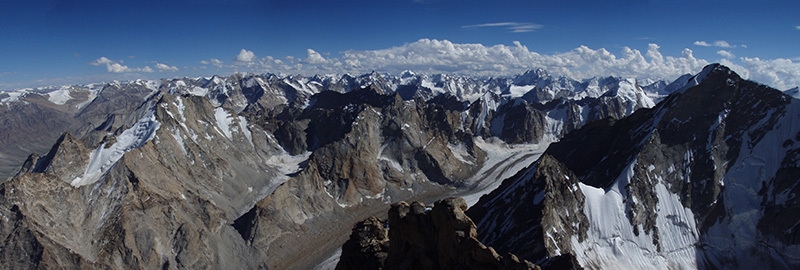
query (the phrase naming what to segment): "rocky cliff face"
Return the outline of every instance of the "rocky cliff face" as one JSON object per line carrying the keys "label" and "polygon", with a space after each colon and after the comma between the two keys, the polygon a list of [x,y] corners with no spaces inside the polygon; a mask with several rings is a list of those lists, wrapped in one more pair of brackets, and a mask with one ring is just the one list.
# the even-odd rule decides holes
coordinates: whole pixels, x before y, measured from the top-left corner
{"label": "rocky cliff face", "polygon": [[481,200],[467,213],[476,220],[482,241],[500,251],[517,253],[521,258],[540,263],[560,254],[574,254],[584,268],[745,268],[763,266],[778,268],[796,268],[800,263],[796,257],[800,242],[796,241],[798,217],[787,211],[797,208],[797,176],[791,172],[798,168],[796,142],[800,129],[797,120],[800,115],[800,104],[789,96],[769,87],[744,80],[724,66],[710,65],[654,108],[640,110],[623,119],[598,121],[582,127],[551,146],[539,160]]}
{"label": "rocky cliff face", "polygon": [[388,221],[382,221],[375,217],[371,217],[355,225],[349,240],[343,245],[341,258],[336,269],[541,269],[527,261],[521,261],[513,254],[500,255],[491,248],[485,246],[477,240],[476,226],[464,212],[467,208],[466,201],[462,198],[450,198],[437,201],[431,209],[419,202],[407,203],[402,201],[394,204],[390,208]]}
{"label": "rocky cliff face", "polygon": [[[460,77],[407,74],[397,77],[369,74],[357,77],[290,77],[239,75],[220,77],[127,82],[67,90],[55,101],[44,100],[45,93],[30,92],[13,101],[2,99],[9,106],[50,106],[63,113],[56,117],[65,126],[57,134],[44,128],[48,121],[19,120],[33,130],[46,130],[39,144],[52,137],[55,145],[34,155],[16,157],[23,165],[14,178],[0,184],[1,237],[8,239],[0,251],[5,268],[275,268],[306,267],[327,254],[315,254],[324,247],[306,245],[312,242],[338,246],[342,229],[386,207],[389,202],[413,198],[435,198],[477,186],[475,174],[487,164],[494,164],[489,170],[506,170],[501,161],[486,162],[491,156],[478,143],[482,138],[499,137],[511,143],[548,143],[595,118],[627,115],[636,108],[653,106],[642,88],[616,79],[616,88],[606,84],[601,97],[585,93],[589,87],[564,90],[552,98],[523,99],[534,86],[500,79],[483,81]],[[556,84],[526,82],[553,90]],[[18,109],[25,114],[37,115],[34,109]],[[19,144],[19,136],[6,142]]]}

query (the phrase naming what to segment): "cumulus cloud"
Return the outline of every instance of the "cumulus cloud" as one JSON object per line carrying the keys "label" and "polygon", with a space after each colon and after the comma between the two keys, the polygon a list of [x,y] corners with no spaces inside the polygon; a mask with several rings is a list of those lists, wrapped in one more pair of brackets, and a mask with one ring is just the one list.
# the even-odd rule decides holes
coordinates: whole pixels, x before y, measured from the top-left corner
{"label": "cumulus cloud", "polygon": [[328,62],[321,54],[311,49],[307,49],[307,55],[306,62],[310,64],[324,64]]}
{"label": "cumulus cloud", "polygon": [[723,50],[719,50],[718,49],[717,54],[725,58],[732,58],[736,56],[729,51]]}
{"label": "cumulus cloud", "polygon": [[141,68],[131,68],[127,66],[122,64],[122,61],[115,61],[103,56],[91,62],[90,64],[96,66],[105,65],[108,72],[115,73],[143,72],[147,72],[149,73],[155,71],[148,66]]}
{"label": "cumulus cloud", "polygon": [[741,62],[742,67],[747,70],[746,77],[752,80],[772,86],[781,90],[786,90],[795,87],[800,86],[800,63],[789,59],[783,59],[781,58],[768,60],[766,59],[742,57]]}
{"label": "cumulus cloud", "polygon": [[645,78],[674,78],[683,74],[696,72],[710,62],[695,58],[689,49],[684,50],[680,57],[666,56],[662,55],[657,44],[650,44],[644,56],[640,50],[624,47],[621,53],[615,54],[603,48],[595,49],[585,46],[581,46],[569,52],[551,55],[544,55],[531,51],[519,42],[515,42],[511,45],[456,44],[446,40],[421,39],[416,42],[381,50],[357,51],[353,50],[344,52],[341,61],[345,70],[360,70],[364,71],[379,70],[396,73],[405,70],[417,70],[431,72],[454,73],[494,76],[513,75],[529,69],[544,68],[554,74],[566,75],[581,78],[596,76],[619,76]]}
{"label": "cumulus cloud", "polygon": [[705,41],[695,41],[694,44],[695,45],[699,46],[708,47],[712,46],[712,44],[708,43]]}
{"label": "cumulus cloud", "polygon": [[[327,57],[312,49],[307,49],[307,55],[303,58],[287,56],[281,59],[270,56],[252,59],[246,64],[226,66],[241,71],[304,75],[343,73],[361,74],[376,71],[398,74],[407,69],[427,73],[440,73],[485,76],[512,76],[532,69],[543,68],[553,75],[564,75],[579,79],[601,76],[616,76],[629,78],[673,80],[682,75],[697,73],[712,61],[695,57],[692,49],[686,48],[678,52],[662,52],[659,45],[652,43],[643,51],[625,46],[619,51],[610,51],[604,48],[579,47],[563,53],[551,54],[541,54],[516,41],[509,45],[503,44],[489,46],[481,44],[459,44],[447,40],[421,39],[415,42],[389,48],[373,50],[351,50],[343,52],[337,57]],[[800,85],[800,64],[787,59],[765,60],[757,58],[737,58],[728,50],[719,50],[720,59],[714,61],[727,65],[742,76],[780,89],[789,88]],[[214,64],[211,60],[205,64]]]}
{"label": "cumulus cloud", "polygon": [[166,71],[177,72],[179,69],[175,66],[171,66],[161,63],[156,63],[156,68],[160,71]]}
{"label": "cumulus cloud", "polygon": [[111,64],[115,62],[103,56],[90,63],[92,65],[99,66],[97,65]]}
{"label": "cumulus cloud", "polygon": [[251,62],[255,60],[256,58],[255,54],[251,51],[245,50],[247,49],[242,49],[236,57],[236,59],[235,60],[239,62]]}
{"label": "cumulus cloud", "polygon": [[483,24],[467,25],[461,27],[464,28],[474,28],[497,27],[501,27],[506,29],[513,33],[520,33],[531,32],[543,28],[543,26],[538,24],[523,22],[498,22],[496,23],[487,23]]}
{"label": "cumulus cloud", "polygon": [[737,46],[731,44],[726,41],[722,40],[717,40],[719,41],[714,41],[713,43],[709,43],[705,41],[696,41],[695,40],[694,45],[705,47],[710,47],[729,48],[734,48]]}

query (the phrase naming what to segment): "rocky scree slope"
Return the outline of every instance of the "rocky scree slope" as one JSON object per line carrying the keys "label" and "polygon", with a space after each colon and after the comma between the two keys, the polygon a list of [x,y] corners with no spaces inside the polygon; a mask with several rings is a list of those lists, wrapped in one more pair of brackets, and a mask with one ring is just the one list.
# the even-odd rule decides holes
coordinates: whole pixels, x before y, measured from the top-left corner
{"label": "rocky scree slope", "polygon": [[800,151],[800,102],[779,91],[741,78],[725,66],[708,65],[702,72],[690,78],[689,82],[651,109],[642,109],[625,118],[592,122],[569,134],[549,148],[538,160],[486,196],[466,213],[476,221],[481,241],[501,252],[512,252],[524,259],[540,264],[562,254],[573,254],[583,267],[594,269],[614,268],[629,269],[701,268],[706,269],[768,267],[778,269],[797,268],[800,263],[800,228],[796,211],[799,207]]}
{"label": "rocky scree slope", "polygon": [[[587,82],[585,89],[557,88],[552,84],[520,85],[500,79],[482,81],[441,76],[435,82],[429,77],[407,73],[398,78],[369,74],[359,77],[289,77],[242,75],[228,77],[111,83],[103,86],[63,90],[62,99],[34,101],[52,93],[25,93],[3,99],[4,105],[42,108],[49,101],[54,109],[69,112],[59,114],[69,132],[60,134],[49,152],[30,155],[13,179],[0,184],[0,234],[5,240],[0,248],[3,268],[268,268],[285,268],[314,258],[312,242],[335,241],[339,228],[347,227],[370,214],[363,211],[395,200],[437,194],[474,184],[464,181],[485,163],[485,152],[474,143],[481,137],[495,136],[512,143],[547,143],[593,119],[625,116],[637,108],[652,106],[652,98],[632,81],[610,78],[613,83],[601,85]],[[551,99],[549,95],[527,99],[522,92],[554,91],[564,96]],[[33,130],[45,130],[46,123],[22,119],[20,123]],[[589,89],[603,90],[584,94]],[[35,116],[35,110],[23,112]],[[527,131],[511,127],[524,126]]]}

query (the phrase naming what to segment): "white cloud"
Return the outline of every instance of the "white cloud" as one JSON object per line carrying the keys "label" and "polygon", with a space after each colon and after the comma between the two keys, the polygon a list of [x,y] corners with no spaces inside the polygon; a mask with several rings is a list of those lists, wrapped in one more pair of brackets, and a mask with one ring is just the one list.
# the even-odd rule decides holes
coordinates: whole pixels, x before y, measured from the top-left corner
{"label": "white cloud", "polygon": [[714,44],[714,46],[724,48],[734,48],[735,46],[729,44],[728,42],[724,41],[715,41]]}
{"label": "white cloud", "polygon": [[251,51],[245,50],[247,49],[242,49],[239,53],[236,58],[236,61],[241,62],[251,62],[255,60],[256,58],[255,54]]}
{"label": "white cloud", "polygon": [[108,72],[117,73],[129,72],[131,71],[129,67],[122,65],[118,63],[109,63],[111,64],[107,64],[107,70]]}
{"label": "white cloud", "polygon": [[714,41],[713,43],[709,43],[705,41],[695,41],[693,45],[705,47],[710,47],[729,48],[734,48],[737,46],[731,44],[726,41],[722,40],[717,40],[719,41]]}
{"label": "white cloud", "polygon": [[160,71],[167,71],[176,72],[180,70],[175,66],[171,66],[161,63],[156,63],[156,68]]}
{"label": "white cloud", "polygon": [[799,25],[795,27],[797,30],[800,30],[800,25]]}
{"label": "white cloud", "polygon": [[719,50],[718,49],[717,54],[725,58],[732,58],[736,56],[729,51],[723,50]]}
{"label": "white cloud", "polygon": [[538,24],[523,22],[522,23],[518,22],[499,22],[495,23],[490,23],[471,25],[466,25],[461,28],[474,28],[497,27],[503,27],[513,33],[520,33],[531,32],[543,28],[543,26]]}
{"label": "white cloud", "polygon": [[121,65],[122,61],[115,61],[105,57],[100,57],[94,61],[89,64],[96,66],[102,65],[106,66],[108,72],[115,73],[143,72],[149,72],[147,73],[153,72],[153,69],[148,66],[141,68],[131,68],[125,65]]}
{"label": "white cloud", "polygon": [[712,45],[704,41],[695,41],[694,44],[695,45],[699,46],[708,47],[712,46]]}
{"label": "white cloud", "polygon": [[766,84],[781,90],[784,90],[795,87],[800,86],[800,62],[796,62],[790,59],[784,59],[780,58],[771,60],[761,59],[757,57],[753,58],[745,57],[741,57],[741,61],[743,68],[747,70],[747,74],[739,74],[744,77],[762,83]]}
{"label": "white cloud", "polygon": [[681,57],[663,56],[659,51],[659,45],[650,44],[645,56],[638,50],[624,47],[620,55],[616,55],[602,48],[594,49],[584,46],[565,53],[550,55],[544,55],[531,51],[519,42],[514,42],[513,46],[503,45],[485,46],[481,44],[456,44],[446,40],[422,39],[416,42],[386,49],[365,51],[345,51],[341,61],[345,70],[354,70],[365,71],[378,70],[395,73],[405,70],[415,70],[433,72],[470,74],[492,76],[511,75],[521,73],[529,69],[544,68],[554,74],[566,75],[581,78],[596,76],[619,76],[645,78],[675,78],[683,74],[696,72],[710,62],[694,58],[691,50],[686,49]]}
{"label": "white cloud", "polygon": [[[644,51],[624,46],[618,53],[606,49],[581,46],[570,51],[554,54],[542,54],[530,50],[524,45],[516,41],[509,45],[458,44],[447,40],[421,39],[418,41],[384,49],[372,50],[350,50],[337,57],[326,57],[312,49],[307,49],[307,56],[303,58],[288,56],[280,58],[269,56],[252,60],[245,65],[223,66],[242,71],[261,73],[265,72],[281,74],[303,74],[307,75],[343,73],[360,74],[376,71],[398,74],[405,70],[411,70],[428,73],[440,73],[485,76],[511,76],[523,73],[530,69],[543,68],[554,75],[564,75],[579,79],[601,76],[615,76],[642,79],[658,79],[673,80],[682,75],[696,73],[712,61],[695,57],[691,49],[686,48],[679,52],[662,53],[659,45],[650,43]],[[787,59],[763,60],[756,58],[737,58],[728,50],[719,50],[720,59],[716,61],[728,66],[744,77],[782,89],[800,85],[800,64]],[[217,63],[222,67],[222,62],[216,59],[204,62],[211,64]]]}
{"label": "white cloud", "polygon": [[224,62],[221,60],[214,58],[212,58],[208,60],[201,60],[200,63],[204,65],[212,65],[218,68],[220,68],[224,66]]}
{"label": "white cloud", "polygon": [[92,65],[98,66],[99,65],[105,65],[114,63],[115,62],[105,57],[101,57],[90,63]]}
{"label": "white cloud", "polygon": [[315,51],[311,49],[307,49],[307,57],[305,62],[311,64],[324,64],[328,62],[322,55]]}

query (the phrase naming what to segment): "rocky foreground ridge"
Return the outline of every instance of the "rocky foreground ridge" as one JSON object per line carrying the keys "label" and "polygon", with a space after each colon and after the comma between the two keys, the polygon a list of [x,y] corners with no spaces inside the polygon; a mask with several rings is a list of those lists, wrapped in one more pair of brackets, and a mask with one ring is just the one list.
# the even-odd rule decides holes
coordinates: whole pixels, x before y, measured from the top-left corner
{"label": "rocky foreground ridge", "polygon": [[[464,212],[468,207],[464,198],[448,198],[437,201],[432,208],[420,202],[407,203],[403,201],[392,204],[387,221],[381,220],[373,216],[355,225],[349,239],[342,248],[342,255],[335,269],[351,269],[541,269],[541,267],[524,260],[519,260],[514,254],[499,255],[493,248],[485,246],[478,240],[475,224]],[[568,258],[558,258],[559,264],[548,265],[553,269],[569,269],[580,268],[575,261]]]}

